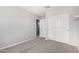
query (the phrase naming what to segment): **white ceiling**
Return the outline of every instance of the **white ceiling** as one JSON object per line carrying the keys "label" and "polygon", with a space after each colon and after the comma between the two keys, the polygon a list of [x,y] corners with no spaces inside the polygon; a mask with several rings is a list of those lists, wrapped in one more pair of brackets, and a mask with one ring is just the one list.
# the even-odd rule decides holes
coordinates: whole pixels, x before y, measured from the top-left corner
{"label": "white ceiling", "polygon": [[[42,16],[43,17],[46,11],[48,11],[52,13],[61,12],[59,11],[64,12],[62,11],[69,12],[74,11],[75,8],[72,6],[73,7],[65,6],[52,6],[49,8],[48,8],[45,6],[21,6],[21,8],[22,8],[33,14],[37,16]],[[78,12],[77,11],[77,13],[78,13]]]}
{"label": "white ceiling", "polygon": [[33,13],[34,15],[41,16],[44,14],[45,10],[45,8],[41,6],[24,6],[20,7],[23,8],[29,12]]}

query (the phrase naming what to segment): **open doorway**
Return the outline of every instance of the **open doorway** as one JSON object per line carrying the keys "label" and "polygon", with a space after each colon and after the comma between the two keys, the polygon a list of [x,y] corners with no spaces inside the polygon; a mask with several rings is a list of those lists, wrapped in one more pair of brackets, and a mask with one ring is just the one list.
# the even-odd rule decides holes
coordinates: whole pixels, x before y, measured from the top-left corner
{"label": "open doorway", "polygon": [[36,19],[36,36],[39,36],[40,34],[40,24],[39,26],[40,20],[38,19]]}

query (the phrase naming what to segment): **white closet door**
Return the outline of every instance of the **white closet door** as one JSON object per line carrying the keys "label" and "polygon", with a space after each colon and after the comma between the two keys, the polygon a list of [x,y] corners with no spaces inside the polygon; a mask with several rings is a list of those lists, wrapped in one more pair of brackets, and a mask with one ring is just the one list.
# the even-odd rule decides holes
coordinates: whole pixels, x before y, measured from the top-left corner
{"label": "white closet door", "polygon": [[67,14],[61,14],[53,16],[52,16],[48,18],[48,38],[52,40],[55,40],[60,42],[69,43],[69,15]]}

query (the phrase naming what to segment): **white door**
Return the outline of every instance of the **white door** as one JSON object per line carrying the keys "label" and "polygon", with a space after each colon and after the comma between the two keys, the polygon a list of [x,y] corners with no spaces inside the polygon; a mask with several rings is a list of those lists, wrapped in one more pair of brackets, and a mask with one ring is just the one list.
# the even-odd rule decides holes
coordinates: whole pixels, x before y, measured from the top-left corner
{"label": "white door", "polygon": [[58,14],[60,15],[56,15],[54,16],[48,17],[48,38],[52,40],[55,40],[60,42],[69,43],[69,15],[67,14]]}
{"label": "white door", "polygon": [[41,19],[40,22],[40,36],[46,38],[47,34],[47,27],[46,20],[45,19]]}

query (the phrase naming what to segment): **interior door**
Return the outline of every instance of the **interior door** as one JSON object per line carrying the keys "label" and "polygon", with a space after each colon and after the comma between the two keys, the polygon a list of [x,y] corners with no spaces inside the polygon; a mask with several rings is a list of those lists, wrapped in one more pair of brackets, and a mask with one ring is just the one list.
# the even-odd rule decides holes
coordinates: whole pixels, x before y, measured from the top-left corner
{"label": "interior door", "polygon": [[41,19],[40,22],[40,36],[46,38],[47,34],[47,28],[46,19]]}

